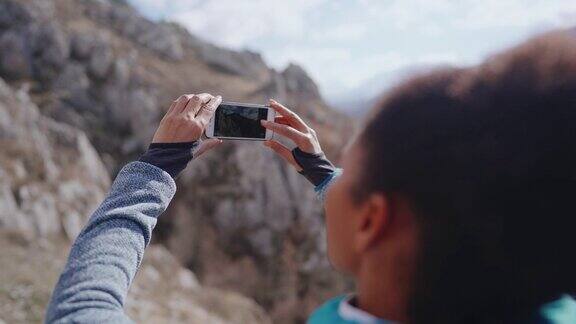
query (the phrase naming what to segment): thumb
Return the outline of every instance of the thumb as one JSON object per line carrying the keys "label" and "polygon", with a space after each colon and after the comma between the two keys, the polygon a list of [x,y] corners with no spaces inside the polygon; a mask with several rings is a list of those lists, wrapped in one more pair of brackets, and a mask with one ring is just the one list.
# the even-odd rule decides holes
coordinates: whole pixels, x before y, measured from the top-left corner
{"label": "thumb", "polygon": [[199,146],[193,152],[193,158],[197,158],[199,157],[210,150],[221,144],[223,141],[219,139],[209,139],[201,142]]}

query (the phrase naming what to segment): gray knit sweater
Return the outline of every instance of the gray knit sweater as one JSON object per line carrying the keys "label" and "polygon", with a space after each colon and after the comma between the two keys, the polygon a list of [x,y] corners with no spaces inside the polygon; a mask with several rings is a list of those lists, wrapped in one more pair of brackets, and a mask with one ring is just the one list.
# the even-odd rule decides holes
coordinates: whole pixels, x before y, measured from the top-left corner
{"label": "gray knit sweater", "polygon": [[[155,166],[142,162],[132,162],[124,167],[117,176],[106,199],[93,214],[73,245],[66,265],[53,293],[47,312],[46,323],[133,323],[122,310],[128,290],[134,278],[142,260],[145,248],[149,244],[153,229],[159,216],[165,211],[176,191],[176,185],[170,174]],[[340,172],[336,172],[315,189],[321,196],[331,182]]]}

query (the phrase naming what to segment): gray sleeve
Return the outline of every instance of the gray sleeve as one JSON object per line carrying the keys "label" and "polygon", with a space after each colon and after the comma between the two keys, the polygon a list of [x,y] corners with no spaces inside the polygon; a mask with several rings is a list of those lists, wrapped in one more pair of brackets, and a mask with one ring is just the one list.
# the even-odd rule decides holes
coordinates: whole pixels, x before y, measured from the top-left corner
{"label": "gray sleeve", "polygon": [[169,174],[159,168],[143,162],[132,162],[124,167],[117,176],[106,199],[93,214],[73,245],[66,265],[53,292],[46,316],[46,323],[131,323],[130,319],[124,314],[123,307],[128,290],[143,258],[143,253],[151,238],[151,234],[158,216],[166,209],[176,190],[175,183]]}

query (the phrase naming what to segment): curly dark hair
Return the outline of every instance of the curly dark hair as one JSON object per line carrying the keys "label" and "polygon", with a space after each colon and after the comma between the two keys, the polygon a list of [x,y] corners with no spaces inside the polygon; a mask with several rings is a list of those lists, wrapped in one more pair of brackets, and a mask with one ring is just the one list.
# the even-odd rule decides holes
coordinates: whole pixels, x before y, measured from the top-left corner
{"label": "curly dark hair", "polygon": [[576,292],[576,144],[576,36],[563,31],[541,35],[490,59],[477,67],[461,69],[445,69],[414,78],[399,86],[385,96],[370,117],[359,139],[366,147],[365,176],[358,190],[358,199],[374,191],[400,193],[411,201],[419,224],[421,246],[409,313],[413,323],[505,323],[521,321],[534,315],[539,306],[564,294]]}

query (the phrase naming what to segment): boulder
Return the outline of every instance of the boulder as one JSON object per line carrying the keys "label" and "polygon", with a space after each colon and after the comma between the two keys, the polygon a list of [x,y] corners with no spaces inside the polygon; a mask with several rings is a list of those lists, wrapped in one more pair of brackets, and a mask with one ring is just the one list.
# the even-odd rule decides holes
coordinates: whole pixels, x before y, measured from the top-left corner
{"label": "boulder", "polygon": [[62,91],[69,94],[81,91],[84,91],[89,88],[91,82],[87,74],[86,69],[83,65],[76,63],[71,63],[66,65],[65,66],[60,74],[58,74],[53,84],[53,89],[57,91]]}
{"label": "boulder", "polygon": [[8,182],[5,176],[0,183],[0,227],[12,230],[17,230],[23,232],[23,235],[29,236],[33,234],[34,232],[29,223],[22,215],[20,209],[19,204],[12,190],[11,183]]}
{"label": "boulder", "polygon": [[31,53],[28,42],[25,35],[23,33],[11,30],[0,35],[0,75],[4,75],[7,79],[16,80],[26,78],[30,78],[32,75],[32,64]]}
{"label": "boulder", "polygon": [[30,44],[34,58],[33,63],[34,72],[39,79],[46,80],[52,80],[56,77],[67,62],[70,53],[69,40],[58,23],[51,22],[43,24],[31,25],[29,29]]}
{"label": "boulder", "polygon": [[109,72],[112,67],[114,58],[112,51],[109,46],[99,46],[94,49],[90,56],[90,59],[88,64],[88,68],[93,77],[100,80],[105,79]]}
{"label": "boulder", "polygon": [[0,29],[4,29],[13,27],[28,23],[32,21],[36,17],[35,13],[30,6],[20,4],[15,1],[7,1],[5,0],[0,2]]}

